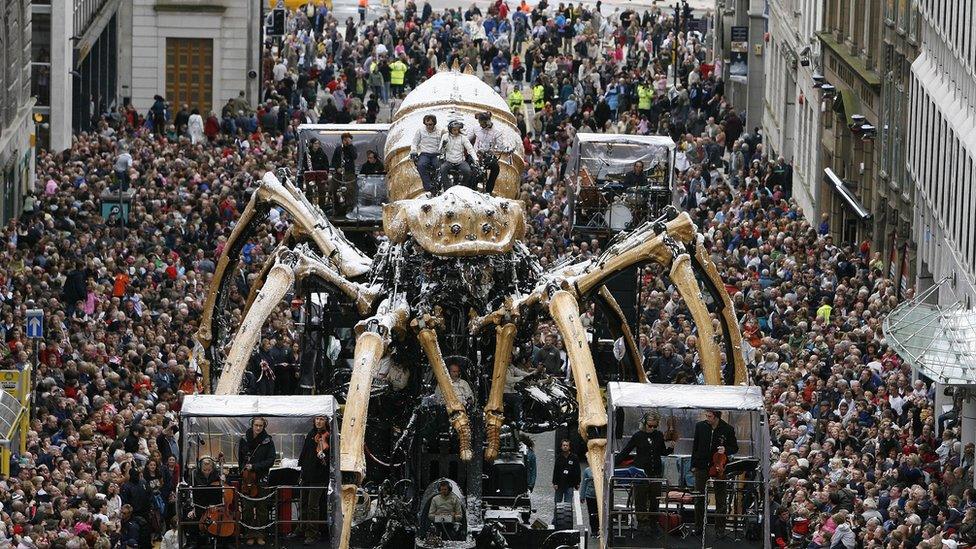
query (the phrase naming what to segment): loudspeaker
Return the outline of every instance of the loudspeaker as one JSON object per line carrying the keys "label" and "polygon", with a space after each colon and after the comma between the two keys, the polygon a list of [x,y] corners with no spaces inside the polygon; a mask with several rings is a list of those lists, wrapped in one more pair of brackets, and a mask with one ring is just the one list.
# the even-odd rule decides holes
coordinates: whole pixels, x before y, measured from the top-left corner
{"label": "loudspeaker", "polygon": [[[605,285],[616,300],[624,314],[628,324],[636,335],[636,330],[638,315],[637,307],[638,303],[638,291],[637,287],[638,269],[637,265],[632,265],[608,279]],[[598,308],[601,318],[597,323],[597,338],[613,339],[607,325],[606,313]]]}
{"label": "loudspeaker", "polygon": [[483,495],[494,497],[513,497],[527,492],[527,470],[521,459],[500,458],[489,466],[487,488]]}

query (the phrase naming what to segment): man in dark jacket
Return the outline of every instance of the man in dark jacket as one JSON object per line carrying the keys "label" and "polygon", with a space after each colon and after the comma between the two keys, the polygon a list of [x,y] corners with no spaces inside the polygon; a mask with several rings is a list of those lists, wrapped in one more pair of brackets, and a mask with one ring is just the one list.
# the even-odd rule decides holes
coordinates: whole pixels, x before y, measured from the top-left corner
{"label": "man in dark jacket", "polygon": [[571,442],[567,439],[562,439],[560,446],[560,451],[556,456],[553,468],[552,482],[555,493],[555,503],[566,502],[571,502],[573,490],[577,489],[580,485],[581,477],[580,465],[578,456],[572,452]]}
{"label": "man in dark jacket", "polygon": [[264,499],[271,492],[266,488],[270,470],[274,463],[276,455],[275,446],[272,438],[266,433],[267,421],[261,417],[256,417],[251,420],[251,426],[238,443],[238,461],[242,474],[246,472],[253,472],[256,477],[259,490],[256,502],[244,498],[241,503],[242,511],[242,522],[251,527],[247,530],[251,532],[259,545],[265,545],[264,529],[257,529],[269,523],[268,504],[268,499]]}
{"label": "man in dark jacket", "polygon": [[[642,469],[647,477],[653,479],[663,478],[663,471],[662,456],[671,454],[674,449],[674,441],[666,442],[663,434],[658,428],[660,421],[660,415],[654,411],[643,415],[641,428],[635,432],[625,446],[615,458],[616,467],[636,449],[636,455],[633,466]],[[639,513],[651,513],[651,515],[638,515],[638,524],[643,527],[648,527],[656,523],[661,491],[661,482],[644,482],[636,485],[635,494],[635,510]]]}
{"label": "man in dark jacket", "polygon": [[134,467],[129,470],[129,480],[122,485],[120,495],[122,503],[131,506],[134,516],[142,518],[148,522],[152,508],[152,501],[148,487],[145,482],[141,477],[140,469]]}
{"label": "man in dark jacket", "polygon": [[156,439],[157,446],[161,454],[161,462],[165,464],[168,460],[170,456],[178,456],[179,452],[178,441],[176,435],[178,432],[178,423],[167,417],[163,419],[163,431]]}
{"label": "man in dark jacket", "polygon": [[672,383],[676,374],[682,365],[682,360],[675,355],[673,345],[667,344],[662,347],[661,355],[654,359],[651,364],[650,376],[653,382],[658,383]]}
{"label": "man in dark jacket", "polygon": [[[726,461],[738,451],[735,433],[731,425],[721,419],[722,412],[718,410],[706,410],[704,420],[697,423],[695,428],[691,462],[694,475],[696,492],[703,494],[709,478],[713,478],[715,482],[710,492],[714,492],[716,504],[716,532],[719,537],[724,536],[725,517],[727,506],[727,488],[724,473],[711,476],[709,470],[718,456],[724,455]],[[703,528],[705,504],[704,498],[698,497],[695,504],[695,528],[700,532]]]}
{"label": "man in dark jacket", "polygon": [[137,549],[151,549],[152,545],[149,524],[145,519],[134,514],[132,506],[128,504],[124,504],[121,508],[120,513],[121,514],[119,547]]}
{"label": "man in dark jacket", "polygon": [[[332,157],[333,178],[330,182],[330,195],[332,199],[334,208],[343,213],[354,207],[356,192],[356,166],[357,152],[353,142],[353,135],[347,132],[341,135],[341,144],[335,150]],[[339,209],[339,189],[342,185],[346,188],[343,194],[343,207]]]}
{"label": "man in dark jacket", "polygon": [[[321,512],[322,498],[329,483],[330,465],[330,451],[331,435],[328,418],[322,414],[313,419],[313,428],[306,434],[299,458],[301,491],[301,520],[319,521],[325,518]],[[313,545],[320,536],[319,523],[302,523],[296,533],[304,532],[305,545]]]}

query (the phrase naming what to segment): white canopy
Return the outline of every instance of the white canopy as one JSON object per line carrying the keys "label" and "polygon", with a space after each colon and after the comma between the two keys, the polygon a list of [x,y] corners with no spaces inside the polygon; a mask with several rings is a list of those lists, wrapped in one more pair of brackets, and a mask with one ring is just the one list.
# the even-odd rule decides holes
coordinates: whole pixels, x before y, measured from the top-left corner
{"label": "white canopy", "polygon": [[383,132],[388,131],[391,125],[387,123],[382,123],[368,124],[365,123],[361,124],[303,124],[299,126],[298,131],[301,132],[305,131],[326,132],[348,132],[353,134],[367,132]]}
{"label": "white canopy", "polygon": [[246,395],[205,395],[189,395],[185,397],[180,414],[184,417],[247,417],[256,416],[279,417],[301,417],[308,418],[320,415],[333,416],[338,408],[336,399],[330,395],[280,395],[268,396]]}
{"label": "white canopy", "polygon": [[756,386],[742,386],[647,384],[627,382],[610,382],[608,386],[608,398],[612,407],[632,407],[686,409],[706,409],[729,410],[760,411],[764,409],[764,405],[761,390]]}
{"label": "white canopy", "polygon": [[668,136],[650,135],[617,134],[595,133],[582,132],[576,134],[576,139],[581,143],[590,143],[594,142],[605,143],[636,143],[640,144],[664,146],[670,148],[675,148],[675,142]]}

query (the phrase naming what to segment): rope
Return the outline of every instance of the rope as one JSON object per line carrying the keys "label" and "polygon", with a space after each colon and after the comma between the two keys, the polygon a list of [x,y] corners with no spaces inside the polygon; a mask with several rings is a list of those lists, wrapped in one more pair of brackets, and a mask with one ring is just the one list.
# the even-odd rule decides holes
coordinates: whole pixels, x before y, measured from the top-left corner
{"label": "rope", "polygon": [[249,497],[241,493],[236,493],[237,496],[244,500],[251,501],[263,501],[271,497],[276,495],[276,491],[273,491],[261,497]]}

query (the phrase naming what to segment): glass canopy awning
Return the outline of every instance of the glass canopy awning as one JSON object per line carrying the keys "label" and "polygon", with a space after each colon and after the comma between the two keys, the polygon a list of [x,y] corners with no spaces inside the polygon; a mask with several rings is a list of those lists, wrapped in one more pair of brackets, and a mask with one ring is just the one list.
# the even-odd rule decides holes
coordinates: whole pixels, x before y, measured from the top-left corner
{"label": "glass canopy awning", "polygon": [[976,384],[976,309],[968,309],[960,300],[947,306],[927,303],[950,278],[947,277],[913,299],[898,306],[884,319],[882,329],[887,343],[907,362],[921,373],[933,380],[948,385],[965,385]]}

